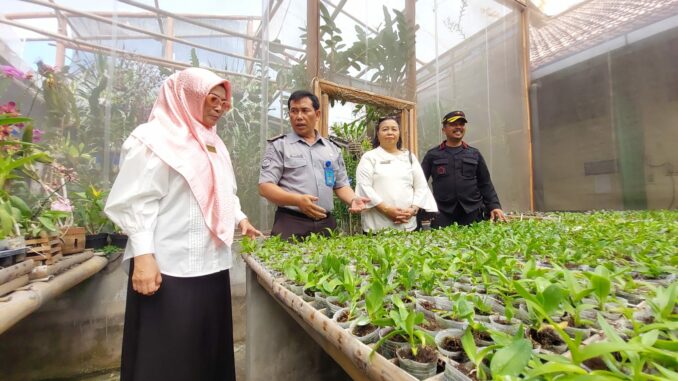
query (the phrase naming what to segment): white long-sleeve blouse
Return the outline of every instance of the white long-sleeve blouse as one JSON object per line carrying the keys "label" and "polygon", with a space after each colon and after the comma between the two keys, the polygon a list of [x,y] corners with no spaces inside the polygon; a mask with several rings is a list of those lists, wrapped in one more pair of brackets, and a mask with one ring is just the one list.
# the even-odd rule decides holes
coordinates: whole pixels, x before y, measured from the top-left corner
{"label": "white long-sleeve blouse", "polygon": [[[231,248],[222,242],[218,245],[205,222],[199,205],[184,178],[177,172],[166,164],[139,140],[131,135],[122,146],[120,170],[108,197],[105,212],[114,223],[120,227],[129,237],[124,256],[125,263],[132,257],[150,253],[154,254],[161,273],[179,277],[192,277],[206,275],[228,269],[232,266]],[[242,212],[239,200],[236,194],[235,200],[235,226],[247,216]],[[234,173],[230,172],[223,175],[233,177],[234,193],[236,193]]]}
{"label": "white long-sleeve blouse", "polygon": [[361,220],[363,231],[377,231],[387,228],[391,228],[410,231],[416,229],[416,218],[412,217],[406,224],[395,224],[389,218],[378,211],[375,206],[383,202],[391,206],[404,209],[413,206],[432,212],[437,212],[437,205],[429,188],[420,165],[415,155],[410,155],[408,151],[400,151],[395,154],[388,153],[382,147],[378,147],[365,153],[361,158],[356,171],[356,195],[371,198],[366,208],[361,215]]}

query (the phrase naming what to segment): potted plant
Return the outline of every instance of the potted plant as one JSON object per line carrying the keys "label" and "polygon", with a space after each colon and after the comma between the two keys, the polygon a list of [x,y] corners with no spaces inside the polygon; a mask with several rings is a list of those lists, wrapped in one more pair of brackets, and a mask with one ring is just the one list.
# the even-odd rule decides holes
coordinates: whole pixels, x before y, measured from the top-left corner
{"label": "potted plant", "polygon": [[41,151],[37,145],[33,143],[35,137],[31,119],[20,115],[14,102],[10,102],[4,105],[0,105],[0,249],[1,257],[10,257],[23,254],[26,250],[26,245],[20,227],[26,216],[31,216],[31,210],[25,201],[10,189],[14,183],[25,183],[22,179],[31,169],[32,164],[37,162],[48,163],[52,160],[47,153]]}
{"label": "potted plant", "polygon": [[375,279],[368,285],[368,289],[365,295],[365,307],[367,314],[359,317],[351,324],[350,331],[360,341],[366,344],[372,343],[378,339],[379,333],[379,327],[372,323],[384,317],[384,296],[385,298],[384,286],[380,280]]}
{"label": "potted plant", "polygon": [[[26,246],[25,241],[19,230],[17,220],[18,208],[11,202],[6,201],[0,198],[0,266],[10,265],[13,261],[11,257],[24,255],[26,251]],[[15,196],[9,196],[16,199],[23,205],[26,205],[22,200]]]}
{"label": "potted plant", "polygon": [[112,224],[104,212],[105,200],[108,192],[93,185],[89,185],[84,192],[75,192],[76,212],[76,218],[80,225],[84,226],[87,232],[86,243],[86,248],[100,249],[107,245],[108,241],[108,235],[105,231]]}
{"label": "potted plant", "polygon": [[114,231],[109,235],[110,239],[110,244],[119,248],[125,248],[128,240],[128,236],[122,232],[122,230],[116,225],[114,225]]}
{"label": "potted plant", "polygon": [[424,319],[423,313],[408,309],[398,296],[393,296],[392,301],[397,310],[391,310],[388,318],[375,322],[377,325],[394,327],[393,329],[380,339],[375,346],[375,350],[388,339],[397,335],[406,339],[406,343],[396,350],[396,354],[399,362],[399,366],[414,376],[421,380],[432,377],[436,374],[437,361],[437,351],[435,347],[435,340],[425,332],[416,328],[416,325],[421,324]]}

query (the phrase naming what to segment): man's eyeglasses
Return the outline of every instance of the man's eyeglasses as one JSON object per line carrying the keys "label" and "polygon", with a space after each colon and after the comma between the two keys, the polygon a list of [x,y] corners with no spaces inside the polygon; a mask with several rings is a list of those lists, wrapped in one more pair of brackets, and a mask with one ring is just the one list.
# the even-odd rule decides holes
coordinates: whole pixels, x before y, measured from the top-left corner
{"label": "man's eyeglasses", "polygon": [[209,93],[207,96],[207,102],[209,106],[214,107],[221,106],[221,108],[225,110],[229,108],[230,108],[230,100],[223,98],[218,95],[213,93]]}

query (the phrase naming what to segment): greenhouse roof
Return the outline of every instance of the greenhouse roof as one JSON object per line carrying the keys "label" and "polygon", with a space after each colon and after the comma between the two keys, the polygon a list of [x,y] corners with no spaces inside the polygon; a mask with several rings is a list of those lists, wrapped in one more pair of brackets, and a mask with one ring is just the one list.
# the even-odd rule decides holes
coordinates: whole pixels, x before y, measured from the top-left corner
{"label": "greenhouse roof", "polygon": [[675,15],[678,8],[678,0],[591,0],[582,3],[552,18],[542,12],[531,12],[531,26],[529,34],[531,46],[530,53],[530,61],[533,69],[535,69],[597,45],[613,38],[633,31],[645,26]]}

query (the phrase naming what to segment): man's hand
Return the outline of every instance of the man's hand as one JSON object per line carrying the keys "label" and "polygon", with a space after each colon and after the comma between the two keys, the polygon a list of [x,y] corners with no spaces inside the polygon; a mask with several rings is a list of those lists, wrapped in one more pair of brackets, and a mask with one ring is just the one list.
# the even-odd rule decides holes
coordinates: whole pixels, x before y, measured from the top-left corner
{"label": "man's hand", "polygon": [[149,296],[154,294],[160,287],[162,281],[162,277],[153,254],[146,254],[134,257],[134,264],[132,278],[132,285],[134,290],[143,295]]}
{"label": "man's hand", "polygon": [[259,236],[263,236],[263,234],[258,230],[250,223],[248,219],[244,219],[239,223],[239,227],[241,230],[241,234],[249,237],[253,239]]}
{"label": "man's hand", "polygon": [[352,213],[359,213],[361,212],[366,208],[366,204],[370,202],[370,199],[366,197],[359,197],[357,196],[352,199],[350,204],[349,207],[349,212]]}
{"label": "man's hand", "polygon": [[506,222],[507,218],[506,217],[501,209],[497,208],[498,209],[493,209],[490,213],[490,220],[494,222]]}
{"label": "man's hand", "polygon": [[309,217],[315,220],[323,219],[327,217],[327,213],[325,209],[316,204],[319,199],[315,196],[306,194],[304,195],[298,195],[296,206],[300,209],[300,211]]}

